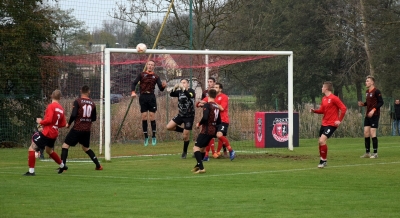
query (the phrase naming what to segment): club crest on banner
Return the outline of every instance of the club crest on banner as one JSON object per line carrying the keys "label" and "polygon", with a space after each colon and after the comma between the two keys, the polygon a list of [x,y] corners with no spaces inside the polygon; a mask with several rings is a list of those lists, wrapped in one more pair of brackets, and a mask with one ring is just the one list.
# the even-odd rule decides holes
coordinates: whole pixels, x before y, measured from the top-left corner
{"label": "club crest on banner", "polygon": [[258,118],[257,121],[257,138],[258,142],[261,142],[262,140],[262,118]]}
{"label": "club crest on banner", "polygon": [[274,124],[272,131],[272,135],[275,140],[279,142],[284,142],[288,141],[288,118],[275,118],[274,122],[273,120],[273,126]]}

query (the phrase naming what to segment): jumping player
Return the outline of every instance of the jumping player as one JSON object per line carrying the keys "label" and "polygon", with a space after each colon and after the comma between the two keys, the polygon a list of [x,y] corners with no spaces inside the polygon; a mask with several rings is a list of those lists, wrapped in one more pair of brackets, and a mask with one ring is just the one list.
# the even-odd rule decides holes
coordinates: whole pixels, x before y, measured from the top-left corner
{"label": "jumping player", "polygon": [[[180,83],[175,85],[174,89],[170,93],[170,97],[178,97],[178,105],[179,113],[173,118],[169,122],[166,127],[170,131],[174,131],[178,132],[183,133],[183,139],[184,143],[183,150],[181,157],[182,159],[186,159],[187,156],[187,152],[190,140],[189,139],[189,134],[192,129],[193,124],[195,115],[194,101],[195,99],[195,91],[189,87],[189,79],[181,79]],[[184,124],[183,128],[179,125]]]}
{"label": "jumping player", "polygon": [[146,65],[146,71],[139,74],[132,84],[131,91],[132,89],[131,97],[134,98],[137,96],[135,92],[136,85],[140,82],[140,94],[139,101],[141,109],[142,119],[142,127],[144,135],[144,146],[147,146],[149,141],[148,134],[148,119],[150,119],[152,131],[152,143],[153,147],[157,143],[156,136],[156,129],[155,112],[157,111],[157,107],[156,98],[154,92],[156,83],[160,90],[163,91],[167,85],[165,81],[161,82],[160,77],[154,73],[155,63],[156,62],[149,60]]}

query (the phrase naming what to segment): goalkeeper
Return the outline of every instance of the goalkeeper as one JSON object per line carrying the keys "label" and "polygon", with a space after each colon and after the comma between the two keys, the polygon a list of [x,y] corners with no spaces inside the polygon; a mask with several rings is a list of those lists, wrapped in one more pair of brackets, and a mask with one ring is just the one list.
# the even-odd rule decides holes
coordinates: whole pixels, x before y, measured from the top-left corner
{"label": "goalkeeper", "polygon": [[160,90],[163,91],[167,85],[165,81],[161,82],[160,77],[154,73],[155,63],[156,62],[149,60],[146,65],[146,71],[139,74],[135,80],[133,81],[131,89],[132,91],[131,97],[134,98],[137,96],[135,92],[136,86],[140,81],[140,92],[139,103],[141,108],[142,120],[142,126],[145,139],[144,140],[144,146],[147,146],[149,141],[147,129],[148,127],[148,118],[150,119],[152,131],[152,143],[153,147],[157,143],[156,136],[156,129],[155,112],[157,111],[157,107],[156,98],[154,92],[156,83]]}
{"label": "goalkeeper", "polygon": [[[195,97],[195,91],[189,87],[189,79],[181,79],[180,83],[176,84],[170,93],[170,97],[178,97],[178,105],[179,113],[173,118],[170,121],[167,125],[167,129],[170,131],[174,131],[178,132],[183,133],[183,139],[184,143],[183,150],[181,157],[182,159],[186,159],[187,153],[188,148],[190,140],[189,139],[189,135],[193,125],[195,114],[195,109],[194,105]],[[183,128],[179,125],[184,124]]]}

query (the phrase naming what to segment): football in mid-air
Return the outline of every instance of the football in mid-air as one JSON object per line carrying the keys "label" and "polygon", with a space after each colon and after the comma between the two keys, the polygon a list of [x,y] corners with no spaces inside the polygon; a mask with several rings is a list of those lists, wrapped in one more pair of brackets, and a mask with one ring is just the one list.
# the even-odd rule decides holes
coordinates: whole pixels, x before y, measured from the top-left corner
{"label": "football in mid-air", "polygon": [[143,43],[139,43],[136,47],[138,53],[142,53],[146,52],[147,48],[147,46]]}

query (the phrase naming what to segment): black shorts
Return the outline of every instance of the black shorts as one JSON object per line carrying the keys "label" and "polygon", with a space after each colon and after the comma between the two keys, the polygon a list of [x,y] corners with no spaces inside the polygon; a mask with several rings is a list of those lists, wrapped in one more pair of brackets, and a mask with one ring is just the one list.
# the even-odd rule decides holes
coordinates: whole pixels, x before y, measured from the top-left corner
{"label": "black shorts", "polygon": [[89,148],[90,142],[90,131],[79,131],[72,129],[71,129],[69,133],[67,135],[65,139],[64,143],[70,146],[74,146],[79,143],[83,146],[87,148]]}
{"label": "black shorts", "polygon": [[201,134],[199,134],[196,140],[195,145],[196,146],[201,148],[205,148],[214,137],[213,135]]}
{"label": "black shorts", "polygon": [[319,137],[320,136],[324,135],[328,137],[326,138],[330,138],[337,128],[338,127],[330,126],[321,126],[319,133]]}
{"label": "black shorts", "polygon": [[378,128],[379,120],[380,116],[376,115],[372,116],[371,118],[367,117],[365,117],[364,122],[364,126],[370,126],[372,128]]}
{"label": "black shorts", "polygon": [[223,134],[223,136],[227,136],[228,129],[229,125],[228,123],[223,123],[223,122],[219,124],[217,128],[217,132],[222,132]]}
{"label": "black shorts", "polygon": [[184,127],[182,127],[186,130],[192,130],[192,128],[194,120],[194,116],[192,117],[184,117],[178,114],[179,115],[177,115],[173,118],[171,119],[178,125],[182,125],[180,124],[184,123]]}
{"label": "black shorts", "polygon": [[154,93],[142,93],[144,94],[140,94],[139,101],[139,102],[141,109],[141,113],[149,111],[151,112],[155,112],[157,111],[157,107],[156,98]]}
{"label": "black shorts", "polygon": [[41,133],[40,131],[39,136],[35,137],[36,139],[35,141],[35,138],[33,142],[37,145],[37,147],[40,149],[44,149],[45,147],[46,146],[52,148],[54,148],[55,143],[56,139],[52,139],[47,137],[42,134],[42,131]]}

